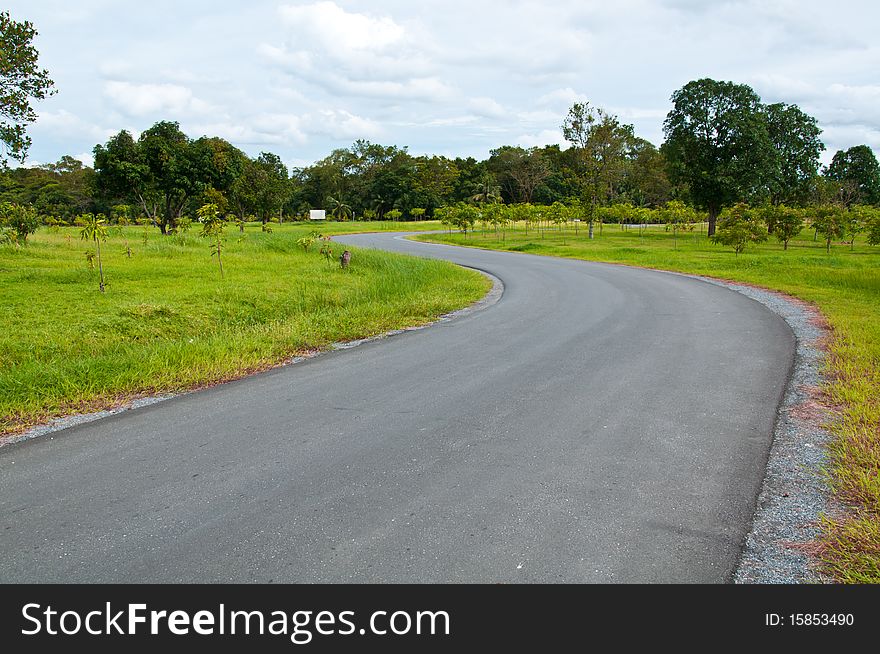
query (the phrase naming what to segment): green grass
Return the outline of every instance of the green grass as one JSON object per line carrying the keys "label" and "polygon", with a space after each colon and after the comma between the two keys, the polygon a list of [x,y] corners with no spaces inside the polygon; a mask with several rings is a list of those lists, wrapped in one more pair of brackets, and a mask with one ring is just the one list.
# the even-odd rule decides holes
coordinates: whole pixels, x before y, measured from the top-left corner
{"label": "green grass", "polygon": [[829,479],[836,499],[846,510],[823,520],[824,534],[817,548],[827,574],[843,582],[880,583],[880,392],[880,249],[857,242],[853,250],[846,244],[834,244],[829,255],[822,242],[814,242],[812,232],[804,231],[784,252],[780,244],[770,241],[735,257],[734,251],[714,245],[701,233],[679,235],[677,241],[661,228],[650,228],[642,236],[637,229],[622,232],[617,225],[604,226],[603,233],[590,242],[583,227],[576,237],[573,230],[524,233],[521,224],[513,233],[509,229],[503,241],[494,234],[440,234],[413,237],[421,240],[617,263],[698,274],[749,283],[784,292],[814,304],[826,318],[832,330],[825,373],[824,400],[832,412]]}
{"label": "green grass", "polygon": [[[306,254],[295,241],[317,227],[310,224],[273,225],[273,233],[263,233],[258,225],[249,225],[242,236],[236,226],[228,226],[223,254],[225,277],[222,281],[208,243],[193,231],[182,236],[163,237],[156,228],[110,228],[110,238],[102,247],[108,291],[99,293],[97,270],[90,270],[83,252],[95,246],[80,240],[78,228],[40,229],[23,248],[0,245],[0,433],[13,432],[55,416],[112,406],[138,395],[184,390],[229,379],[272,366],[296,354],[325,348],[333,342],[371,336],[399,327],[423,324],[482,297],[491,284],[483,275],[441,262],[354,248],[350,269],[342,271],[337,258],[344,248],[335,243],[332,265],[319,254],[317,242]],[[324,233],[401,229],[401,223],[330,223],[317,226]],[[406,223],[405,229],[436,227]],[[132,258],[125,256],[126,244],[132,248]]]}

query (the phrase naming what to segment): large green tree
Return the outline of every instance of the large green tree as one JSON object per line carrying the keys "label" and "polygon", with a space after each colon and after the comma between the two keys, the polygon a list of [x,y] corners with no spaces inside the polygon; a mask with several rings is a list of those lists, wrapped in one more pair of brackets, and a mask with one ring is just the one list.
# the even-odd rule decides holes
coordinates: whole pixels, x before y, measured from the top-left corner
{"label": "large green tree", "polygon": [[439,156],[422,156],[414,159],[415,168],[412,180],[412,184],[416,197],[416,204],[425,209],[432,214],[434,209],[447,203],[451,198],[460,173],[454,162],[445,157]]}
{"label": "large green tree", "polygon": [[0,139],[4,151],[0,156],[0,165],[6,166],[9,158],[23,162],[32,141],[26,132],[27,126],[38,118],[31,104],[32,100],[41,100],[54,93],[54,82],[50,79],[48,71],[38,67],[39,53],[33,45],[33,39],[38,33],[29,21],[16,22],[7,11],[0,12]]}
{"label": "large green tree", "polygon": [[142,133],[138,141],[138,146],[143,161],[148,168],[153,181],[154,188],[161,198],[160,205],[161,209],[157,218],[157,222],[163,234],[173,231],[188,199],[202,188],[203,180],[191,141],[181,130],[177,122],[169,121],[160,121]]}
{"label": "large green tree", "polygon": [[786,204],[803,206],[809,202],[814,190],[814,181],[818,173],[820,153],[826,149],[820,138],[821,132],[816,119],[806,114],[798,106],[782,103],[776,103],[765,106],[765,114],[769,135],[776,154],[776,161],[773,167],[769,181],[770,200],[774,204]]}
{"label": "large green tree", "polygon": [[709,235],[714,235],[717,218],[723,208],[739,201],[753,200],[765,194],[774,169],[776,158],[760,99],[752,89],[745,85],[709,79],[700,79],[687,84],[672,95],[673,109],[668,113],[663,126],[666,139],[663,150],[668,160],[673,181],[687,186],[694,203],[709,212]]}
{"label": "large green tree", "polygon": [[199,206],[206,204],[217,204],[220,212],[224,214],[231,202],[232,188],[236,181],[242,174],[247,159],[247,155],[224,139],[217,137],[202,137],[193,142],[192,146],[195,168],[200,171],[204,187],[201,200]]}
{"label": "large green tree", "polygon": [[[279,156],[268,152],[262,152],[255,160],[245,159],[240,175],[230,185],[230,195],[235,212],[243,219],[248,214],[257,215],[265,225],[273,217],[281,217],[284,208],[291,196],[292,187],[289,181],[287,168]],[[323,206],[321,203],[312,206]]]}
{"label": "large green tree", "polygon": [[880,167],[872,149],[866,145],[860,145],[849,148],[845,151],[838,151],[834,156],[831,163],[825,172],[826,177],[842,185],[844,194],[844,203],[848,206],[852,204],[880,204]]}

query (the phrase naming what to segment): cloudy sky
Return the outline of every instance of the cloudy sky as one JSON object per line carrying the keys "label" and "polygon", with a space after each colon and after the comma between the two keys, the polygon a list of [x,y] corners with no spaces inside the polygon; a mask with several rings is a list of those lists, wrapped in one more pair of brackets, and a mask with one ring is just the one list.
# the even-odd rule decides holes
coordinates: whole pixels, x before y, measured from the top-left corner
{"label": "cloudy sky", "polygon": [[30,130],[33,140],[29,163],[54,161],[68,153],[90,162],[91,149],[124,127],[136,134],[159,120],[176,120],[190,136],[221,135],[250,154],[271,150],[291,165],[306,165],[359,138],[408,147],[412,153],[485,158],[491,149],[507,143],[528,146],[561,143],[560,124],[573,101],[589,100],[635,125],[637,134],[659,145],[671,93],[692,79],[707,77],[750,84],[766,102],[794,102],[819,119],[827,146],[826,163],[836,150],[867,142],[880,154],[880,3],[869,1],[768,0],[713,2],[698,0],[419,0],[248,1],[6,0],[13,18],[32,20],[40,33],[36,45],[60,92],[37,106],[41,118]]}

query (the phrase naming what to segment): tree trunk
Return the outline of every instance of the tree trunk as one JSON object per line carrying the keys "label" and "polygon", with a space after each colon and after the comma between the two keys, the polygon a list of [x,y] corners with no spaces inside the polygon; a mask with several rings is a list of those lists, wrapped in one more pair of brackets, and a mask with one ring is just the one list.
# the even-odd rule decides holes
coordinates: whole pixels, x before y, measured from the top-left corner
{"label": "tree trunk", "polygon": [[714,207],[710,207],[709,212],[708,237],[712,237],[716,231],[716,226],[717,218],[720,212],[718,208]]}
{"label": "tree trunk", "polygon": [[594,225],[592,221],[590,221],[589,224],[589,228],[588,235],[589,239],[593,239],[594,237]]}
{"label": "tree trunk", "polygon": [[100,240],[96,239],[96,243],[97,255],[99,266],[99,274],[100,280],[99,284],[100,292],[103,293],[105,292],[105,287],[101,255],[100,246]]}

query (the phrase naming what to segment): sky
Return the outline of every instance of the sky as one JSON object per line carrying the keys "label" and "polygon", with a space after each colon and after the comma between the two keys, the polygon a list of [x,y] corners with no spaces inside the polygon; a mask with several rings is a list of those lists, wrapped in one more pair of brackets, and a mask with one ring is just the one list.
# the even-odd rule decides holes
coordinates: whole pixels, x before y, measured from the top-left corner
{"label": "sky", "polygon": [[828,163],[836,150],[866,143],[880,154],[880,3],[873,1],[754,0],[715,2],[696,0],[412,0],[251,1],[6,0],[12,18],[34,22],[41,66],[49,69],[59,93],[36,104],[39,120],[28,129],[33,141],[27,165],[52,162],[69,153],[91,165],[92,148],[124,128],[136,135],[159,120],[176,120],[190,137],[221,136],[254,157],[262,151],[277,153],[289,166],[305,166],[360,138],[386,145],[408,146],[410,153],[485,158],[499,145],[540,146],[563,142],[560,126],[571,103],[587,101],[634,125],[636,134],[659,145],[672,93],[689,81],[705,77],[748,84],[767,102],[795,103],[819,121],[827,148],[822,161]]}

